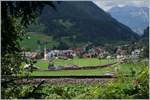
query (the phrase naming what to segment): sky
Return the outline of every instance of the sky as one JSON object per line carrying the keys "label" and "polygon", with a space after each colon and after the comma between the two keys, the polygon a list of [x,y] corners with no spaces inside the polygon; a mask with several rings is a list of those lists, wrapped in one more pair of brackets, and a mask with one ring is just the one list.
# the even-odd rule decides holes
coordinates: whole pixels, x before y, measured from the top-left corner
{"label": "sky", "polygon": [[149,2],[150,4],[149,0],[94,0],[93,2],[98,5],[98,6],[106,11],[107,11],[113,7],[117,6],[122,7],[127,5],[141,7],[149,7]]}

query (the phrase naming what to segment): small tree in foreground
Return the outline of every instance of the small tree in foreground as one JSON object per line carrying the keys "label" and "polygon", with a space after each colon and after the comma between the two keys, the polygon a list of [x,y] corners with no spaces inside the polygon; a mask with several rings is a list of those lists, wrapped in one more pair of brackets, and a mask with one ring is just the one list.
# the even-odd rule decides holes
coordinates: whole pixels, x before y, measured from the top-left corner
{"label": "small tree in foreground", "polygon": [[36,1],[38,2],[32,1],[2,1],[1,13],[2,17],[2,25],[1,23],[2,29],[2,68],[2,75],[8,75],[17,74],[19,71],[19,67],[21,64],[21,63],[23,60],[21,53],[21,48],[19,42],[20,41],[24,38],[25,34],[24,28],[27,28],[33,21],[34,23],[35,18],[40,14],[42,10],[45,5],[49,5],[54,8],[55,8],[53,2],[46,2]]}
{"label": "small tree in foreground", "polygon": [[[1,74],[4,75],[16,75],[20,73],[21,67],[20,67],[22,62],[25,61],[24,56],[23,58],[21,51],[22,53],[21,47],[19,43],[24,37],[26,34],[24,30],[26,28],[33,22],[34,22],[35,18],[40,14],[42,10],[45,5],[49,5],[54,8],[55,8],[53,2],[47,1],[48,2],[36,1],[2,1],[1,4],[1,22],[2,40],[1,53],[2,57],[1,64]],[[6,92],[7,90],[11,90],[12,95],[14,93],[18,94],[18,88],[20,89],[18,85],[15,83],[13,78],[9,77],[1,77],[5,80],[2,81],[2,89],[1,87],[2,98],[10,98],[12,97],[7,95],[11,95]]]}

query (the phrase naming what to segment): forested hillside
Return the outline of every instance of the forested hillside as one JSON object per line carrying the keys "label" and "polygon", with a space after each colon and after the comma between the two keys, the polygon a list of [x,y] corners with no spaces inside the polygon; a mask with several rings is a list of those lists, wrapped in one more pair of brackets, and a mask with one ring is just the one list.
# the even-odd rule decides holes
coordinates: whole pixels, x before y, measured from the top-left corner
{"label": "forested hillside", "polygon": [[[98,6],[91,2],[79,2],[75,1],[73,2],[60,2],[60,4],[56,4],[56,10],[54,10],[50,7],[49,6],[45,6],[42,12],[41,16],[39,16],[37,22],[39,24],[34,24],[29,27],[29,31],[32,32],[40,31],[40,32],[58,39],[59,37],[59,41],[62,37],[66,37],[70,40],[69,41],[73,42],[73,41],[77,44],[91,42],[95,44],[108,43],[113,41],[114,42],[122,41],[135,40],[138,38],[138,35],[134,33],[131,29],[124,25],[120,23],[113,18],[107,13],[105,12],[101,9],[97,7]],[[38,29],[42,28],[41,29],[41,30]]]}

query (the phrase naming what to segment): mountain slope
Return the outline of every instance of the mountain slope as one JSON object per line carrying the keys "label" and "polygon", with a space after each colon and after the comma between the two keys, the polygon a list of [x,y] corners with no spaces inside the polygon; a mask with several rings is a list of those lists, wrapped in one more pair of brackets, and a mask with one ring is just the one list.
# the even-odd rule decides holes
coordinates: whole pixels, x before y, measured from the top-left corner
{"label": "mountain slope", "polygon": [[83,42],[88,42],[88,41],[92,42],[101,43],[111,41],[125,41],[134,40],[138,38],[138,37],[131,29],[124,25],[120,23],[113,18],[108,14],[98,7],[93,3],[89,1],[83,2],[76,1],[68,2],[70,1],[67,1],[63,2],[59,3],[61,4],[56,4],[56,9],[58,10],[54,11],[51,7],[47,6],[45,7],[41,15],[40,17],[39,15],[39,22],[45,25],[45,30],[44,32],[49,35],[60,38],[60,37],[67,36],[69,37],[72,42],[73,38],[75,41],[80,43]]}
{"label": "mountain slope", "polygon": [[143,57],[145,57],[149,58],[149,25],[144,31],[144,33],[141,37],[139,41],[137,42],[137,46],[138,48],[142,48],[143,50],[143,55],[142,53]]}
{"label": "mountain slope", "polygon": [[129,6],[126,6],[122,7],[114,7],[108,11],[111,15],[113,17],[119,21],[120,22],[130,27],[132,30],[140,35],[142,35],[145,28],[148,26],[149,22],[149,9],[146,7],[139,7]]}
{"label": "mountain slope", "polygon": [[42,43],[47,42],[47,47],[52,48],[52,47],[57,45],[57,42],[52,39],[53,38],[44,34],[34,33],[28,33],[27,37],[22,41],[20,43],[21,47],[27,49],[25,50],[34,51],[41,49],[45,48],[44,47],[44,44]]}
{"label": "mountain slope", "polygon": [[147,27],[144,31],[144,33],[142,37],[145,38],[149,38],[149,27]]}

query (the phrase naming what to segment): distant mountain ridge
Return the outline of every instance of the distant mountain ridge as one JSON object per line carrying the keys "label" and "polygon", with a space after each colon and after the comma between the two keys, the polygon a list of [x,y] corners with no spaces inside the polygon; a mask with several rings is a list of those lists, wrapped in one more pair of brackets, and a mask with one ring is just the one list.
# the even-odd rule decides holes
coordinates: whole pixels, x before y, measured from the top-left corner
{"label": "distant mountain ridge", "polygon": [[145,7],[141,7],[129,6],[126,6],[122,7],[114,7],[107,12],[110,13],[112,17],[113,17],[119,21],[120,22],[130,27],[132,30],[140,35],[142,35],[144,33],[144,29],[149,25],[149,8]]}
{"label": "distant mountain ridge", "polygon": [[138,35],[129,28],[126,26],[117,21],[113,18],[107,13],[105,12],[92,2],[88,1],[69,1],[65,1],[58,4],[56,4],[56,11],[51,8],[52,7],[46,6],[45,7],[41,15],[40,17],[39,15],[39,23],[40,23],[45,26],[44,31],[46,34],[51,36],[58,37],[69,37],[71,42],[74,38],[75,41],[80,43],[83,42],[88,42],[88,41],[92,42],[101,43],[109,41],[125,41],[136,40],[138,37]]}

